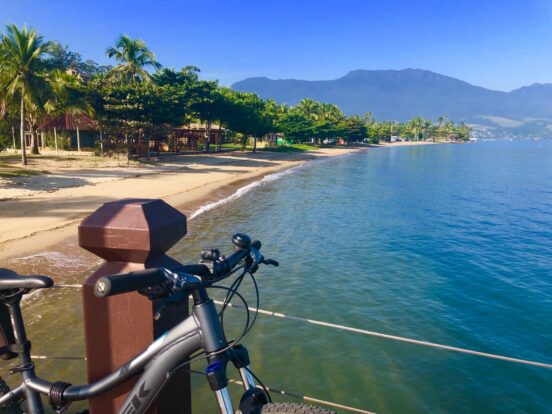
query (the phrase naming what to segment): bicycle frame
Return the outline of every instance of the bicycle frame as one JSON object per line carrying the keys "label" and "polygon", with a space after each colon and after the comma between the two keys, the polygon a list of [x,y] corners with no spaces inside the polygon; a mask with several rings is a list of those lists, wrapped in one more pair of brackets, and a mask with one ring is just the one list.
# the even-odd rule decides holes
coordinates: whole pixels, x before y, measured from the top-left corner
{"label": "bicycle frame", "polygon": [[[202,349],[209,355],[207,359],[209,363],[206,374],[211,388],[215,393],[221,414],[235,414],[227,387],[226,366],[231,359],[224,350],[228,348],[213,301],[209,299],[204,288],[199,288],[193,295],[194,303],[192,315],[157,339],[143,352],[114,372],[94,383],[80,386],[69,386],[63,393],[64,399],[69,402],[84,400],[98,396],[141,372],[142,374],[118,411],[118,414],[145,414],[169,378],[187,359],[193,353]],[[0,407],[25,395],[30,414],[40,414],[44,412],[39,394],[49,395],[52,383],[37,377],[28,352],[20,355],[21,367],[28,366],[20,371],[24,382],[9,393],[0,398]],[[17,342],[26,343],[26,337],[18,302],[9,306]],[[240,373],[246,391],[256,386],[248,367],[248,357],[245,365],[232,361]]]}

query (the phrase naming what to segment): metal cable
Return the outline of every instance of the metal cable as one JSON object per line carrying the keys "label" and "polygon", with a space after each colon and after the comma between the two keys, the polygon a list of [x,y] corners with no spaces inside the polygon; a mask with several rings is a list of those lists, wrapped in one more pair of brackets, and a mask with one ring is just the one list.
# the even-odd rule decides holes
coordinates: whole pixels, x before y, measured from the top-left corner
{"label": "metal cable", "polygon": [[[552,369],[552,364],[539,362],[488,353],[436,343],[377,332],[345,326],[317,320],[309,319],[261,309],[250,308],[250,310],[258,311],[259,314],[280,318],[303,322],[311,324],[370,336],[393,340],[408,343],[445,350],[499,360],[540,367],[550,369]],[[240,308],[240,305],[228,304],[228,307]],[[215,300],[214,302],[219,306],[223,303]]]}
{"label": "metal cable", "polygon": [[[427,341],[408,338],[396,335],[392,335],[374,331],[350,327],[343,325],[299,317],[277,312],[249,307],[248,309],[263,315],[302,322],[311,324],[359,334],[407,343],[471,355],[510,362],[539,367],[548,369],[552,369],[552,364],[505,356],[441,344]],[[55,285],[54,287],[63,288],[61,287],[81,288],[81,285]],[[227,307],[241,309],[245,307],[228,303]],[[224,305],[223,301],[213,300],[218,305]]]}

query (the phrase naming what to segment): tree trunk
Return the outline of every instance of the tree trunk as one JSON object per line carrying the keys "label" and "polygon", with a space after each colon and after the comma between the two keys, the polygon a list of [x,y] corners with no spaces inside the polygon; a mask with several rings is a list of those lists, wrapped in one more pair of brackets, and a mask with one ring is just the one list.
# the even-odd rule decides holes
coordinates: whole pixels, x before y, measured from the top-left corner
{"label": "tree trunk", "polygon": [[211,120],[208,120],[206,124],[206,137],[205,148],[205,152],[209,152],[210,146],[210,138],[211,124]]}
{"label": "tree trunk", "polygon": [[24,99],[23,97],[24,93],[24,89],[22,89],[21,103],[20,116],[20,135],[21,147],[22,163],[23,165],[27,165],[26,151],[25,139],[24,122]]}
{"label": "tree trunk", "polygon": [[130,145],[128,135],[125,135],[126,144],[127,154],[127,164],[129,164],[130,163],[131,153]]}
{"label": "tree trunk", "polygon": [[222,133],[222,121],[219,126],[219,129],[217,149],[219,151],[221,151],[222,147],[222,142],[223,138]]}
{"label": "tree trunk", "polygon": [[79,152],[81,151],[80,140],[80,133],[78,125],[76,128],[77,138],[77,148]]}
{"label": "tree trunk", "polygon": [[103,156],[103,141],[102,130],[99,131],[100,133],[99,137],[100,141],[100,156]]}
{"label": "tree trunk", "polygon": [[253,138],[254,140],[253,149],[253,153],[257,152],[256,151],[257,145],[257,137],[255,134]]}
{"label": "tree trunk", "polygon": [[31,153],[36,155],[39,154],[38,135],[38,133],[35,134],[35,132],[32,127],[33,126],[30,126],[31,142]]}
{"label": "tree trunk", "polygon": [[14,151],[16,148],[15,131],[15,129],[12,125],[12,132],[13,146]]}
{"label": "tree trunk", "polygon": [[58,148],[57,131],[55,125],[54,127],[54,137],[55,147],[56,153],[58,152]]}

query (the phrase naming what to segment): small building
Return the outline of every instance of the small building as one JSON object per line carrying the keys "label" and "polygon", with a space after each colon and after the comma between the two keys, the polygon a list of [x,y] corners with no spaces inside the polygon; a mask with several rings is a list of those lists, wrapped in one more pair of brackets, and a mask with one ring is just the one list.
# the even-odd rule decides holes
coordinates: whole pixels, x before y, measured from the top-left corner
{"label": "small building", "polygon": [[259,138],[257,144],[261,147],[275,147],[279,145],[282,145],[284,137],[284,133],[279,133],[274,132],[266,134],[265,135]]}
{"label": "small building", "polygon": [[[160,152],[196,151],[200,145],[205,145],[207,136],[207,128],[206,124],[196,123],[190,123],[186,125],[172,129],[172,135],[168,137],[162,137],[150,140],[153,151]],[[224,141],[226,129],[217,124],[212,124],[209,135],[209,145],[221,145]]]}
{"label": "small building", "polygon": [[94,147],[96,141],[99,137],[99,129],[97,121],[90,117],[84,114],[75,114],[65,113],[60,115],[48,117],[39,125],[39,130],[46,132],[53,132],[55,136],[58,132],[67,132],[70,137],[70,146],[79,150],[84,147]]}

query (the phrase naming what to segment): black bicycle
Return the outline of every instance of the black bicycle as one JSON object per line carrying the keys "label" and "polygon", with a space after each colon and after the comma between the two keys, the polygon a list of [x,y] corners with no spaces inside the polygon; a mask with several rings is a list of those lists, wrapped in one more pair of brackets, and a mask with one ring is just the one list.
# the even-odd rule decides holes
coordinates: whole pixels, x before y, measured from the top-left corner
{"label": "black bicycle", "polygon": [[[152,300],[160,313],[165,306],[193,300],[192,315],[157,339],[145,350],[116,371],[92,384],[74,386],[62,381],[52,382],[37,377],[30,353],[30,343],[27,339],[20,306],[22,296],[34,289],[49,288],[54,284],[51,278],[44,276],[23,276],[6,269],[0,269],[0,336],[0,343],[6,343],[0,350],[0,357],[4,359],[19,358],[19,364],[10,370],[9,374],[20,374],[22,383],[11,391],[0,377],[0,413],[22,413],[21,403],[26,400],[26,412],[30,414],[45,413],[40,395],[45,395],[54,411],[60,413],[66,410],[71,402],[85,400],[101,395],[132,377],[140,375],[135,385],[118,411],[119,414],[145,414],[171,375],[179,369],[188,369],[190,363],[202,358],[207,360],[205,375],[222,414],[336,414],[329,410],[300,404],[272,402],[269,392],[251,369],[247,349],[238,342],[252,329],[257,313],[251,318],[248,311],[244,329],[238,339],[227,341],[223,327],[224,312],[233,298],[239,298],[248,307],[238,289],[246,276],[250,276],[255,287],[258,310],[259,298],[257,285],[254,275],[260,265],[279,266],[277,261],[264,258],[260,252],[261,242],[253,241],[245,234],[235,234],[232,239],[235,249],[228,257],[220,255],[219,249],[203,250],[201,263],[171,269],[159,268],[103,277],[95,283],[95,296],[102,297],[137,291]],[[239,404],[239,412],[234,410],[228,386],[226,371],[228,363],[232,363],[238,371],[245,390]],[[226,297],[219,312],[208,295],[207,288],[226,289]],[[238,275],[228,288],[217,283],[233,275]]]}

